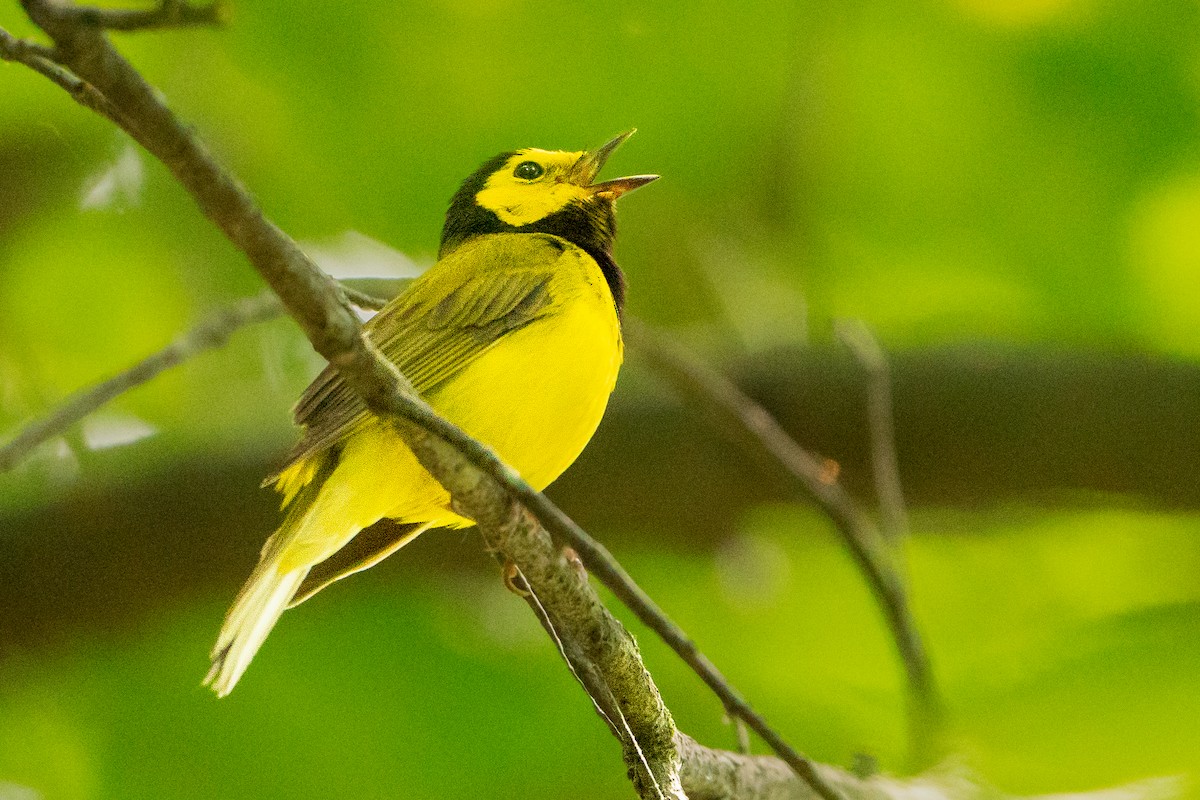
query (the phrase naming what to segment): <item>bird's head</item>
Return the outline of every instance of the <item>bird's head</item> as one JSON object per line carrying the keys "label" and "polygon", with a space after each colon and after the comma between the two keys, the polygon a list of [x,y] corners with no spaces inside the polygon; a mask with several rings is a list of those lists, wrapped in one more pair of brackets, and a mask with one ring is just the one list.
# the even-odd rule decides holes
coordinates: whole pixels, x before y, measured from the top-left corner
{"label": "bird's head", "polygon": [[594,254],[610,252],[615,231],[614,204],[618,197],[656,179],[658,175],[640,175],[593,183],[610,154],[634,133],[631,129],[594,150],[581,152],[549,151],[532,148],[503,153],[489,160],[464,182],[452,201],[446,217],[439,256],[443,256],[470,238],[489,233],[514,232],[539,232],[556,234]]}

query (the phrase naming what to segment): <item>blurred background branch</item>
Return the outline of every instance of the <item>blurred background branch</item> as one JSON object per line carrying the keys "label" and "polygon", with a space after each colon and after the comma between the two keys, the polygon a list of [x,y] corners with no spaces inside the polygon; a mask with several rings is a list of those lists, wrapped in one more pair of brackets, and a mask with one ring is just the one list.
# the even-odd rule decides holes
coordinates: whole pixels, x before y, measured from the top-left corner
{"label": "blurred background branch", "polygon": [[28,423],[14,436],[0,446],[0,473],[14,468],[37,447],[55,437],[61,436],[88,415],[98,410],[116,397],[153,379],[163,372],[205,351],[223,346],[232,334],[247,325],[277,317],[284,311],[274,293],[265,293],[253,298],[249,298],[218,311],[178,337],[166,347],[139,362],[132,367],[94,386],[78,391],[46,416]]}
{"label": "blurred background branch", "polygon": [[940,735],[940,701],[925,649],[909,608],[903,575],[896,561],[899,553],[888,548],[884,539],[837,480],[837,476],[821,460],[795,442],[765,409],[741,391],[736,385],[663,336],[636,322],[627,324],[627,334],[635,351],[642,356],[701,412],[714,419],[723,430],[732,432],[734,440],[764,453],[829,515],[879,604],[901,660],[910,692],[910,735],[914,761],[925,767],[939,755],[936,743]]}
{"label": "blurred background branch", "polygon": [[[0,445],[0,473],[14,468],[31,455],[35,448],[56,437],[64,435],[69,429],[117,397],[152,380],[164,371],[180,364],[206,351],[224,346],[230,337],[243,327],[276,318],[285,311],[275,293],[266,292],[256,297],[241,300],[215,312],[166,346],[133,366],[94,386],[79,390],[44,417],[27,423],[19,432]],[[348,300],[360,308],[378,311],[385,301],[343,284],[341,290]]]}
{"label": "blurred background branch", "polygon": [[835,334],[851,352],[862,367],[866,380],[867,414],[872,471],[881,522],[881,532],[897,544],[908,532],[908,522],[896,450],[893,407],[890,371],[884,351],[868,327],[860,320],[843,320],[835,323]]}

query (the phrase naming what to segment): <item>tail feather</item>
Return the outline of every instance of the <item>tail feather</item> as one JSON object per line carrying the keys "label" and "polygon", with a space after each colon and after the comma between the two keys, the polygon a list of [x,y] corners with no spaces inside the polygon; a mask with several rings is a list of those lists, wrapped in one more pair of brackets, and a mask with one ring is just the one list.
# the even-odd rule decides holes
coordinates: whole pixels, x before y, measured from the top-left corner
{"label": "tail feather", "polygon": [[[228,612],[211,655],[211,667],[203,682],[223,698],[232,691],[283,612],[336,580],[369,567],[407,543],[431,523],[415,522],[388,525],[352,544],[361,531],[386,515],[392,500],[387,497],[354,492],[350,480],[357,475],[352,468],[350,478],[335,479],[341,456],[333,452],[322,455],[314,466],[306,463],[295,465],[284,473],[287,515],[277,531],[267,541],[261,551],[259,561]],[[295,469],[299,477],[289,477]]]}
{"label": "tail feather", "polygon": [[272,562],[264,562],[257,568],[239,594],[228,614],[211,655],[212,664],[203,684],[209,686],[222,698],[232,690],[310,570],[306,566],[282,574]]}
{"label": "tail feather", "polygon": [[259,562],[238,594],[227,614],[216,643],[211,653],[211,667],[203,682],[223,698],[230,693],[312,568],[312,563],[301,563],[284,566],[290,546],[315,521],[314,516],[323,484],[336,466],[336,458],[322,458],[311,468],[303,467],[309,483],[290,487],[286,502],[287,514],[279,529],[266,541],[261,551]]}

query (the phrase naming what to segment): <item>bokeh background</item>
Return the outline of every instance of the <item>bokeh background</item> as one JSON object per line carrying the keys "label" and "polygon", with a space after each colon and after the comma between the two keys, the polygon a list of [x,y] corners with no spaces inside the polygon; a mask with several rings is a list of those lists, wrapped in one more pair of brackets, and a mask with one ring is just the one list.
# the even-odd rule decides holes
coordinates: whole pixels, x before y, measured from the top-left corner
{"label": "bokeh background", "polygon": [[[1014,793],[1075,791],[1200,770],[1200,164],[1200,7],[1192,0],[900,0],[550,4],[518,0],[332,3],[236,1],[228,29],[119,36],[120,46],[258,196],[270,216],[347,275],[409,269],[380,242],[428,264],[455,185],[490,154],[525,145],[581,150],[637,125],[606,174],[661,172],[663,180],[623,201],[618,258],[630,277],[630,313],[672,331],[762,399],[801,441],[838,462],[847,485],[869,502],[862,374],[830,333],[833,319],[861,317],[892,356],[900,464],[911,507],[909,570],[914,604],[948,708],[947,748],[989,782]],[[243,331],[229,344],[128,395],[0,481],[0,795],[4,800],[117,798],[630,797],[615,743],[472,532],[427,534],[396,557],[285,616],[234,695],[219,702],[199,685],[220,619],[277,518],[275,497],[257,486],[294,440],[287,410],[320,365],[292,324],[281,320]],[[825,518],[686,407],[632,353],[604,425],[582,460],[549,493],[604,542],[793,743],[815,758],[843,765],[866,753],[891,772],[906,769],[903,682],[879,614]],[[27,68],[0,63],[0,438],[74,391],[128,366],[224,302],[260,291],[258,279],[157,163]],[[653,636],[631,623],[680,726],[710,745],[734,745],[719,705]],[[33,36],[15,1],[4,1],[0,27]]]}

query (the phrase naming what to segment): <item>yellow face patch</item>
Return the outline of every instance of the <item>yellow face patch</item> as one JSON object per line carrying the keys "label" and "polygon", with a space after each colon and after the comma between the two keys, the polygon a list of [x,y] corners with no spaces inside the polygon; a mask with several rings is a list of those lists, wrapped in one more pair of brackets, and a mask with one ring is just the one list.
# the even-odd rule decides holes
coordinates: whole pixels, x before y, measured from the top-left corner
{"label": "yellow face patch", "polygon": [[569,177],[571,168],[585,153],[579,152],[548,151],[529,148],[516,152],[502,168],[493,173],[476,196],[477,204],[495,213],[504,222],[515,227],[530,224],[562,209],[569,203],[590,196],[586,188],[570,181]]}

